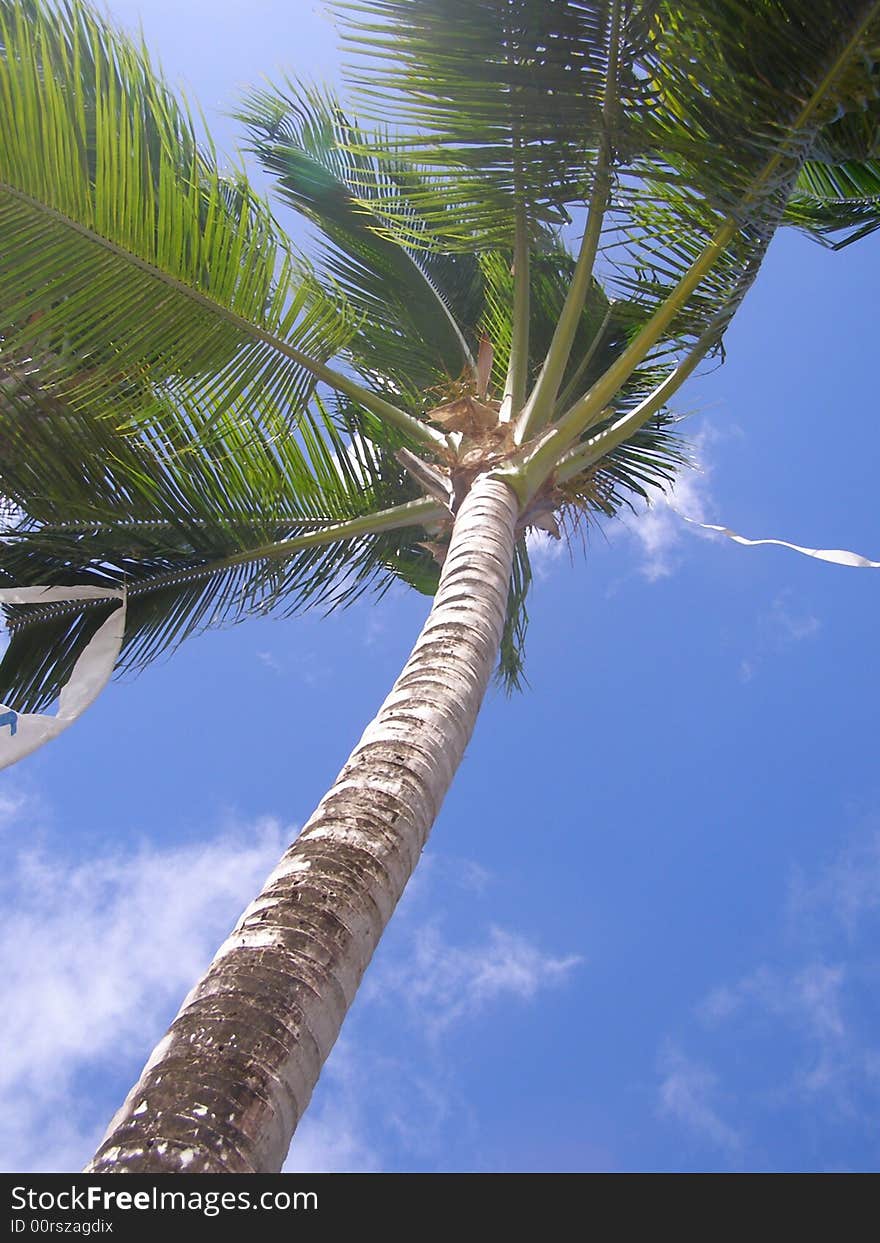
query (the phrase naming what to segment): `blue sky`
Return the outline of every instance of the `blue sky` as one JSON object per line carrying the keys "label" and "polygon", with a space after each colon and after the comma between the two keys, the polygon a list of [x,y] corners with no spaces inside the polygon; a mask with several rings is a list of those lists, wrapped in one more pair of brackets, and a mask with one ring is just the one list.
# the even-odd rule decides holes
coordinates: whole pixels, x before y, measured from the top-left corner
{"label": "blue sky", "polygon": [[[880,573],[829,566],[778,548],[747,549],[692,530],[661,502],[646,515],[591,534],[585,552],[537,548],[528,654],[529,690],[510,701],[493,691],[423,860],[371,969],[291,1152],[289,1168],[313,1170],[872,1170],[880,1157],[875,1121],[880,1100],[880,798],[876,640]],[[114,683],[66,735],[0,777],[0,844],[6,916],[0,937],[8,1054],[0,1070],[0,1169],[75,1169],[85,1161],[186,991],[338,769],[399,669],[426,612],[425,600],[402,592],[327,619],[259,620],[196,638],[139,677]],[[728,363],[680,394],[703,469],[682,481],[674,504],[695,518],[815,547],[852,549],[878,560],[876,339],[880,236],[835,256],[790,233],[778,238],[727,339]],[[333,30],[321,11],[287,5],[115,0],[109,10],[131,30],[141,18],[148,45],[202,106],[220,149],[233,150],[236,125],[223,115],[243,87],[283,68],[326,77],[337,63]]]}

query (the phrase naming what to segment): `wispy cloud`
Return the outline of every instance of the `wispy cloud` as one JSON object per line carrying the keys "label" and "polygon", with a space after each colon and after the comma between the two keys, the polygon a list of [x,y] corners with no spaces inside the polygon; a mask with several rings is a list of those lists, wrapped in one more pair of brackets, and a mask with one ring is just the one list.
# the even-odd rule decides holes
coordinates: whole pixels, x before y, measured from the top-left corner
{"label": "wispy cloud", "polygon": [[772,1015],[790,1020],[802,1031],[809,1031],[823,1041],[836,1041],[844,1038],[845,1030],[841,1005],[841,992],[845,976],[843,966],[813,962],[789,974],[763,965],[732,986],[724,986],[711,992],[698,1006],[698,1012],[709,1023],[725,1022],[751,1004]]}
{"label": "wispy cloud", "polygon": [[[619,521],[606,523],[602,529],[609,540],[626,539],[636,549],[638,573],[652,583],[668,577],[679,567],[687,540],[695,534],[708,538],[718,538],[685,523],[680,515],[684,514],[698,522],[707,521],[712,508],[709,481],[711,473],[709,446],[716,434],[704,429],[690,443],[693,468],[683,468],[674,485],[665,492],[658,488],[648,488],[648,503],[635,514],[623,513]],[[555,539],[544,531],[531,529],[526,538],[533,569],[538,578],[546,577],[562,559],[572,557],[568,541]]]}
{"label": "wispy cloud", "polygon": [[661,1058],[661,1080],[658,1091],[660,1115],[682,1125],[699,1140],[708,1142],[713,1148],[721,1150],[728,1156],[738,1153],[742,1145],[740,1133],[722,1118],[718,1105],[719,1088],[718,1077],[707,1067],[688,1058],[677,1049],[668,1047]]}
{"label": "wispy cloud", "polygon": [[584,960],[578,955],[555,957],[542,952],[523,935],[492,926],[483,941],[469,946],[454,945],[445,940],[437,924],[432,922],[417,929],[411,956],[388,964],[367,982],[366,993],[369,998],[404,1005],[412,1018],[432,1036],[437,1036],[450,1026],[477,1015],[490,1004],[508,998],[530,1002],[539,991],[564,983],[574,968]]}
{"label": "wispy cloud", "polygon": [[783,591],[776,596],[771,605],[768,622],[772,634],[779,645],[786,645],[814,637],[821,628],[821,622],[819,618],[807,610],[797,608],[791,603],[791,591]]}
{"label": "wispy cloud", "polygon": [[876,1051],[864,1045],[858,1033],[853,1031],[845,1015],[850,974],[844,964],[813,961],[790,970],[763,965],[733,985],[713,990],[698,1006],[699,1015],[710,1026],[738,1024],[737,1030],[754,1033],[749,1020],[756,1019],[774,1033],[774,1039],[790,1047],[788,1074],[776,1085],[775,1094],[781,1099],[811,1099],[824,1092],[833,1108],[850,1112],[857,1083],[872,1063]]}
{"label": "wispy cloud", "polygon": [[261,665],[278,677],[292,677],[309,686],[316,686],[325,681],[330,675],[331,669],[315,657],[314,653],[297,651],[280,654],[272,650],[258,650],[256,656]]}
{"label": "wispy cloud", "polygon": [[[376,1168],[412,1168],[412,1162],[444,1168],[454,1130],[456,1152],[472,1144],[474,1164],[479,1165],[479,1121],[461,1087],[459,1066],[443,1037],[464,1031],[473,1022],[491,1023],[497,1008],[531,1004],[542,991],[564,986],[581,960],[581,956],[546,954],[524,934],[492,925],[468,944],[454,944],[442,934],[442,916],[430,913],[458,895],[480,893],[483,903],[494,878],[466,859],[431,853],[424,858],[400,905],[378,959],[369,970],[342,1039],[329,1060],[312,1110],[296,1135],[288,1168],[299,1169],[304,1161],[320,1163],[308,1168],[339,1169],[350,1159],[336,1144],[333,1128],[338,1126],[345,1144]],[[395,1016],[389,1031],[388,1012]]]}
{"label": "wispy cloud", "polygon": [[25,793],[13,785],[8,785],[0,789],[0,832],[20,821],[22,814],[28,805],[30,801]]}
{"label": "wispy cloud", "polygon": [[[638,573],[650,582],[656,582],[674,574],[683,562],[688,541],[696,538],[717,541],[723,538],[716,533],[703,530],[696,524],[718,520],[714,516],[715,504],[711,493],[712,451],[715,443],[742,436],[741,430],[733,424],[721,431],[709,424],[705,424],[687,441],[692,466],[682,467],[674,483],[666,491],[652,487],[647,488],[649,502],[635,514],[623,513],[619,522],[606,523],[602,530],[611,541],[624,537],[636,549]],[[531,529],[526,537],[529,553],[537,578],[546,577],[562,559],[571,555],[567,541],[555,539],[545,532]],[[686,523],[682,515],[693,520],[692,524]]]}
{"label": "wispy cloud", "polygon": [[788,911],[789,920],[801,933],[813,939],[827,935],[829,922],[842,928],[851,941],[856,937],[863,922],[880,914],[880,830],[871,823],[863,833],[852,840],[834,857],[822,874],[810,881],[800,870],[794,874],[789,888]]}
{"label": "wispy cloud", "polygon": [[821,619],[808,607],[795,599],[791,589],[783,589],[774,596],[769,605],[762,609],[756,619],[749,652],[741,657],[739,667],[739,677],[742,682],[751,682],[767,660],[778,656],[794,646],[817,638],[822,628]]}
{"label": "wispy cloud", "polygon": [[[0,1169],[32,1172],[80,1169],[95,1148],[110,1117],[179,1004],[293,835],[271,818],[227,831],[215,839],[168,847],[143,844],[127,851],[107,849],[75,864],[47,826],[41,830],[39,804],[10,785],[0,799],[0,815],[8,820],[2,888],[6,912],[0,936],[0,971],[4,980],[5,1053],[0,1068]],[[422,882],[403,906],[400,941],[393,941],[373,985],[364,989],[351,1021],[328,1062],[313,1105],[300,1127],[287,1169],[370,1171],[389,1167],[391,1151],[443,1153],[451,1126],[460,1134],[471,1126],[470,1107],[458,1087],[456,1066],[430,1036],[454,1024],[462,1026],[501,1002],[527,1004],[542,990],[563,984],[580,959],[543,953],[524,935],[494,927],[471,945],[451,945],[424,916],[422,899],[444,892],[485,893],[492,878],[466,860],[431,856]],[[412,1056],[412,1034],[403,1048],[388,1050],[386,1003],[403,1008],[419,1040],[417,1056]],[[16,826],[29,826],[26,846],[19,846]]]}
{"label": "wispy cloud", "polygon": [[355,1055],[350,1042],[344,1036],[339,1039],[323,1070],[320,1098],[307,1112],[299,1126],[284,1168],[284,1172],[321,1173],[369,1173],[381,1170],[381,1155],[367,1136],[368,1127],[365,1117],[365,1088],[360,1080],[361,1060]]}
{"label": "wispy cloud", "polygon": [[411,1167],[420,1157],[430,1164],[447,1149],[450,1127],[454,1130],[459,1147],[463,1136],[475,1130],[473,1115],[458,1086],[455,1068],[424,1047],[418,1047],[418,1056],[401,1057],[384,1024],[384,1039],[376,1039],[369,1019],[377,1010],[362,998],[326,1064],[312,1104],[298,1128],[283,1169],[287,1172],[370,1172]]}
{"label": "wispy cloud", "polygon": [[79,1169],[93,1149],[116,1104],[96,1100],[90,1077],[136,1073],[188,988],[203,971],[221,940],[284,847],[280,824],[267,820],[212,841],[166,849],[144,846],[129,853],[106,853],[79,865],[44,849],[24,849],[10,855],[2,882],[6,914],[0,937],[0,969],[5,985],[5,1054],[0,1066],[0,1169],[33,1171]]}
{"label": "wispy cloud", "polygon": [[548,532],[535,528],[530,528],[527,533],[526,540],[527,548],[532,569],[537,578],[541,579],[547,577],[561,560],[570,556],[569,548],[565,539],[558,539],[552,536]]}
{"label": "wispy cloud", "polygon": [[298,1129],[282,1173],[379,1173],[382,1168],[381,1154],[372,1148],[363,1132],[363,1122],[360,1111],[355,1108],[347,1108],[345,1102],[336,1095],[322,1109],[308,1111]]}
{"label": "wispy cloud", "polygon": [[694,527],[688,527],[680,515],[684,514],[696,522],[708,521],[711,505],[708,479],[710,472],[704,458],[699,468],[682,472],[672,489],[666,494],[655,488],[649,490],[650,500],[646,510],[625,522],[626,529],[636,541],[640,551],[640,573],[651,583],[674,574],[681,561],[681,547],[694,531]]}
{"label": "wispy cloud", "polygon": [[[739,1112],[748,1116],[751,1136],[773,1133],[773,1126],[785,1125],[788,1133],[819,1131],[823,1138],[819,1167],[834,1166],[838,1125],[845,1140],[840,1152],[846,1154],[856,1133],[872,1134],[880,1101],[880,1043],[865,1014],[870,1014],[880,959],[875,947],[880,901],[880,834],[873,825],[839,852],[820,873],[809,879],[799,872],[789,887],[782,936],[763,960],[737,979],[710,990],[694,1008],[697,1025],[687,1034],[688,1047],[711,1050],[695,1064],[675,1058],[665,1066],[661,1092],[665,1112],[715,1143],[729,1125],[715,1107],[721,1089],[737,1099]],[[735,1045],[736,1055],[724,1077],[718,1072],[717,1051],[727,1043]]]}
{"label": "wispy cloud", "polygon": [[[688,541],[695,539],[719,540],[718,534],[705,531],[695,524],[717,521],[711,487],[713,449],[717,443],[741,435],[739,429],[733,425],[721,430],[705,422],[698,431],[689,437],[688,446],[692,467],[682,467],[673,485],[667,492],[649,487],[649,503],[643,511],[621,523],[627,535],[634,542],[639,558],[638,572],[650,582],[656,582],[675,573],[683,562]],[[609,525],[609,534],[613,535],[616,528]],[[692,523],[684,522],[684,517],[692,519]]]}

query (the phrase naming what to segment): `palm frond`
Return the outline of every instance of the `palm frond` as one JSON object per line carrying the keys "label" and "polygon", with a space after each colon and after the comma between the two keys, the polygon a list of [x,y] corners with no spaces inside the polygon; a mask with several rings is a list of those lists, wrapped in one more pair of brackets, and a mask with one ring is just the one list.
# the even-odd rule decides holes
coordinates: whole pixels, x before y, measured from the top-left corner
{"label": "palm frond", "polygon": [[[174,411],[186,406],[189,437],[222,437],[232,415],[258,426],[266,409],[293,418],[302,409],[315,383],[302,355],[321,360],[335,352],[351,330],[342,315],[309,309],[306,272],[296,264],[265,206],[254,197],[242,175],[222,176],[211,149],[198,146],[192,123],[152,68],[145,52],[117,34],[79,0],[52,9],[42,0],[24,3],[0,2],[0,276],[5,296],[0,321],[0,373],[6,418],[28,424],[43,418],[55,428],[55,459],[71,453],[100,422],[95,449],[105,451],[113,437],[145,434],[174,421]],[[25,504],[24,480],[13,471],[2,484]]]}
{"label": "palm frond", "polygon": [[[611,178],[611,204],[601,231],[610,293],[640,303],[646,318],[666,300],[712,241],[727,231],[723,252],[663,337],[663,349],[687,348],[713,324],[718,340],[751,282],[802,168],[835,126],[853,147],[853,127],[865,146],[875,130],[855,111],[876,94],[876,57],[880,12],[870,0],[719,0],[623,0],[592,4],[579,0],[335,0],[356,65],[350,76],[368,113],[403,126],[384,158],[429,168],[435,176],[412,201],[450,248],[511,250],[516,204],[525,204],[532,230],[565,219],[568,205],[588,197],[602,151]],[[602,97],[611,74],[614,87],[603,114]]]}
{"label": "palm frond", "polygon": [[[382,594],[396,578],[388,566],[395,558],[418,562],[422,557],[414,539],[422,531],[366,535],[289,553],[283,564],[252,549],[246,559],[230,565],[231,556],[213,562],[189,549],[187,556],[160,544],[153,556],[148,556],[143,539],[117,528],[108,540],[106,532],[80,537],[75,551],[94,565],[98,557],[113,558],[91,575],[80,566],[74,571],[78,582],[125,583],[128,594],[127,622],[121,662],[122,669],[141,669],[197,631],[272,611],[288,617],[312,606],[329,611],[354,601],[368,589]],[[99,608],[27,609],[23,606],[7,606],[11,641],[0,667],[0,698],[22,711],[36,711],[53,701],[72,670],[74,662],[106,614]],[[35,540],[22,539],[16,560],[26,557],[32,571],[41,559],[42,582],[62,581],[72,576],[70,549],[45,531],[40,534],[43,556],[39,559]]]}
{"label": "palm frond", "polygon": [[[382,593],[398,578],[431,591],[431,557],[420,545],[438,507],[409,505],[418,493],[392,456],[358,435],[354,413],[341,408],[334,417],[319,405],[303,425],[298,440],[242,443],[219,475],[214,460],[203,453],[175,454],[153,472],[149,487],[118,495],[106,513],[95,503],[87,517],[72,518],[68,512],[45,523],[24,516],[0,543],[0,573],[5,585],[82,584],[127,586],[128,612],[121,667],[141,668],[195,632],[270,610],[284,616],[311,608],[329,610],[353,602],[366,590]],[[0,699],[30,711],[51,702],[103,616],[100,605],[6,606],[12,639],[0,669]]]}
{"label": "palm frond", "polygon": [[407,218],[407,235],[428,237],[426,226],[408,197],[420,184],[412,169],[375,155],[388,146],[382,135],[370,135],[347,117],[334,93],[289,80],[284,87],[250,92],[237,115],[246,124],[253,153],[276,180],[280,198],[309,219],[319,230],[325,284],[342,290],[348,303],[362,317],[345,350],[362,372],[393,379],[395,386],[422,389],[474,366],[476,312],[479,302],[479,267],[471,255],[439,255],[428,246],[412,247],[396,235],[388,208],[393,202],[393,216]]}
{"label": "palm frond", "polygon": [[[786,208],[784,221],[836,250],[842,249],[880,229],[880,157],[861,161],[848,159],[836,164],[811,159],[804,164]],[[880,124],[874,141],[880,144]]]}
{"label": "palm frond", "polygon": [[[565,204],[583,199],[602,134],[601,105],[607,71],[611,0],[479,0],[334,0],[331,6],[341,17],[344,42],[355,58],[348,75],[365,114],[392,121],[400,129],[395,156],[431,170],[434,179],[414,201],[421,212],[444,237],[447,245],[468,249],[513,247],[514,204],[523,203],[531,224],[560,224],[567,219]],[[637,92],[635,77],[627,85]]]}
{"label": "palm frond", "polygon": [[737,225],[723,255],[669,330],[672,340],[692,341],[715,321],[719,337],[744,295],[793,192],[817,188],[816,157],[829,146],[829,129],[845,125],[855,109],[868,129],[863,106],[866,98],[877,95],[876,59],[880,43],[880,5],[862,0],[772,0],[722,0],[709,6],[694,0],[672,0],[647,7],[642,62],[651,106],[630,116],[630,131],[637,139],[616,198],[610,258],[618,262],[619,287],[649,310],[660,305],[728,220]]}
{"label": "palm frond", "polygon": [[520,537],[516,544],[504,627],[501,639],[496,679],[508,695],[523,689],[526,683],[525,674],[525,647],[528,624],[527,600],[532,581],[532,571],[525,537]]}
{"label": "palm frond", "polygon": [[[694,465],[686,440],[680,433],[681,418],[664,408],[608,452],[598,461],[559,487],[559,501],[563,524],[579,525],[583,520],[592,521],[619,516],[624,509],[636,513],[637,503],[650,501],[652,492],[664,492],[673,486],[682,471]],[[638,394],[634,392],[628,402],[620,401],[618,409],[625,413],[626,406],[637,404]],[[621,416],[617,412],[614,417],[598,425],[597,434]]]}

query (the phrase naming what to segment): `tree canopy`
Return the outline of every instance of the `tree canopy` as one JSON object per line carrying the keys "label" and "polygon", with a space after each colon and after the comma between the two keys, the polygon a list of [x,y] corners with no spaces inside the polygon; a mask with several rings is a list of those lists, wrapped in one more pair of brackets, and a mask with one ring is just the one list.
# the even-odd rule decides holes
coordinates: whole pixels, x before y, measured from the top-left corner
{"label": "tree canopy", "polygon": [[[240,170],[228,174],[141,48],[118,34],[85,4],[6,0],[0,5],[3,253],[3,492],[17,514],[1,557],[4,584],[126,584],[130,602],[123,664],[137,667],[197,629],[259,611],[333,607],[398,580],[432,593],[452,496],[486,463],[521,491],[525,520],[552,530],[609,515],[669,481],[686,460],[667,402],[704,356],[716,351],[777,227],[787,222],[839,248],[878,227],[877,6],[858,2],[639,3],[628,0],[411,0],[333,4],[351,58],[348,100],[294,79],[252,91],[238,107],[252,153],[275,180],[279,197],[315,224],[321,240],[314,258],[298,253]],[[31,710],[51,701],[106,609],[6,607],[13,638],[1,669],[6,701]],[[529,563],[520,539],[501,672],[513,684],[521,674]],[[433,493],[411,460],[416,453],[433,471]]]}

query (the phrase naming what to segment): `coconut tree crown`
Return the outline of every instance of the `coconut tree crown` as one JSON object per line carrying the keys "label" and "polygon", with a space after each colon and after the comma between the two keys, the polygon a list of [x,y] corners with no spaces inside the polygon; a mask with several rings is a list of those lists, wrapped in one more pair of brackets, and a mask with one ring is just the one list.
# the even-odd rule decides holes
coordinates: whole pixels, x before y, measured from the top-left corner
{"label": "coconut tree crown", "polygon": [[[511,685],[520,677],[530,572],[525,534],[612,515],[670,483],[687,459],[667,403],[721,342],[779,224],[791,224],[838,248],[880,227],[880,4],[853,0],[726,0],[713,4],[656,0],[335,0],[348,60],[346,100],[295,79],[251,92],[238,108],[252,154],[274,181],[278,203],[308,217],[319,239],[311,260],[300,254],[242,172],[226,173],[141,47],[120,35],[82,1],[0,0],[0,276],[5,294],[0,329],[0,491],[13,511],[0,558],[1,585],[68,584],[127,587],[129,606],[122,665],[138,668],[197,629],[260,612],[335,607],[399,581],[433,594],[453,520],[474,479],[489,472],[515,490],[521,514],[500,670]],[[31,711],[52,701],[107,608],[74,603],[5,607],[13,639],[0,668],[3,702]]]}

